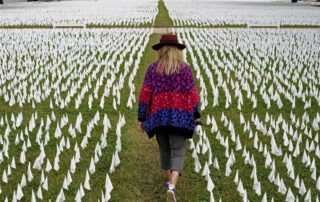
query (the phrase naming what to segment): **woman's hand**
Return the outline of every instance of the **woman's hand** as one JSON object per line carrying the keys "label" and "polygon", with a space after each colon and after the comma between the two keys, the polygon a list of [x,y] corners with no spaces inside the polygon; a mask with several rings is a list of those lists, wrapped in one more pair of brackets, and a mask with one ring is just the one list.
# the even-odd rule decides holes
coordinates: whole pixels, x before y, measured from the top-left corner
{"label": "woman's hand", "polygon": [[144,127],[144,123],[143,122],[139,122],[139,126],[140,128],[142,133],[144,133],[145,132]]}
{"label": "woman's hand", "polygon": [[202,125],[201,119],[200,118],[196,118],[198,119],[194,119],[196,120],[194,121],[196,125]]}

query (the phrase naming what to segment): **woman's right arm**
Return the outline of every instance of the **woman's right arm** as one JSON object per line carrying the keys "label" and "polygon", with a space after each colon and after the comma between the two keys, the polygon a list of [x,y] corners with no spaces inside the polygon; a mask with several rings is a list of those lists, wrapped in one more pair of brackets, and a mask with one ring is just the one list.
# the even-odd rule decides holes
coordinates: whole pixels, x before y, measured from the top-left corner
{"label": "woman's right arm", "polygon": [[149,107],[151,101],[152,91],[152,69],[152,65],[150,65],[145,75],[143,84],[142,85],[138,103],[138,120],[141,122],[145,122],[147,117],[147,111]]}

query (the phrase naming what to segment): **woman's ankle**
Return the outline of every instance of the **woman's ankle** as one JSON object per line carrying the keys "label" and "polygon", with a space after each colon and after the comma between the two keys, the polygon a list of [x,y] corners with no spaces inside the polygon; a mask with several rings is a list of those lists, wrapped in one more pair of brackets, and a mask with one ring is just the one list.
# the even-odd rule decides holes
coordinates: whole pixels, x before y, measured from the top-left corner
{"label": "woman's ankle", "polygon": [[175,184],[172,184],[170,181],[168,188],[171,189],[175,189]]}

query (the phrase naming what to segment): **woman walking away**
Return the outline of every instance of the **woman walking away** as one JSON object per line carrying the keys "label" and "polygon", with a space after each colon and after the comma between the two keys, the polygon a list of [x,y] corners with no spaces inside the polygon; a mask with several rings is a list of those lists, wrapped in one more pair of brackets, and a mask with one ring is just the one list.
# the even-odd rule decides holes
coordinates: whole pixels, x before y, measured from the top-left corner
{"label": "woman walking away", "polygon": [[182,54],[182,50],[187,46],[179,43],[176,35],[162,35],[159,43],[152,46],[153,49],[158,51],[158,60],[152,63],[147,70],[141,90],[139,98],[138,117],[140,128],[148,134],[150,139],[155,135],[159,146],[160,156],[160,164],[165,173],[167,180],[165,184],[167,191],[167,201],[176,201],[176,186],[178,179],[182,174],[185,152],[186,139],[192,138],[194,132],[195,126],[198,122],[200,117],[199,108],[199,98],[197,89],[194,82],[191,70],[188,64],[183,61]]}

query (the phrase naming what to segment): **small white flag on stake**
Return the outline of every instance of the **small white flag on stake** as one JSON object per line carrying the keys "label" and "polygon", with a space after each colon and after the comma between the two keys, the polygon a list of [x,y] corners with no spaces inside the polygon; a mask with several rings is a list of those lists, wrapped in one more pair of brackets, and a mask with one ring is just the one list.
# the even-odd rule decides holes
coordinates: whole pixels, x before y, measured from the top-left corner
{"label": "small white flag on stake", "polygon": [[107,172],[106,176],[105,187],[107,191],[108,189],[109,193],[113,190],[113,186],[110,178]]}
{"label": "small white flag on stake", "polygon": [[86,176],[84,184],[84,188],[88,190],[91,190],[90,185],[90,181],[89,183],[90,178],[88,170],[86,172]]}
{"label": "small white flag on stake", "polygon": [[214,188],[215,187],[210,175],[208,176],[207,189],[209,192],[213,192],[212,191]]}

